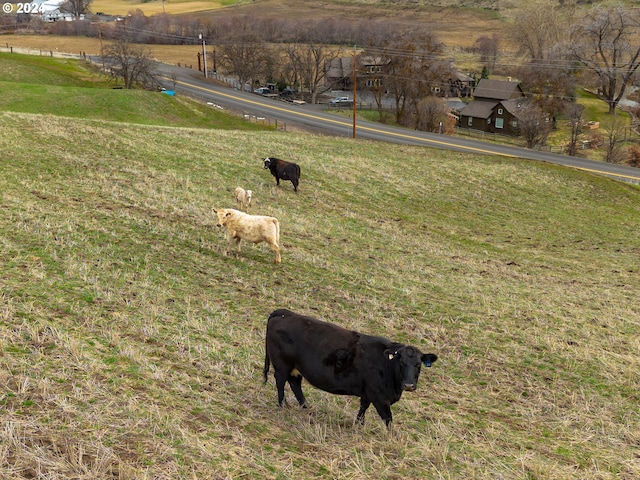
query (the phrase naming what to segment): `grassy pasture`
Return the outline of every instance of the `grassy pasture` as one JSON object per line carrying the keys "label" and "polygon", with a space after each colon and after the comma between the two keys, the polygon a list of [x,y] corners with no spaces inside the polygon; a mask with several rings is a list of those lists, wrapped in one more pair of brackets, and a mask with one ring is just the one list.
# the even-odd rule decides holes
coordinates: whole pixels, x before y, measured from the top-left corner
{"label": "grassy pasture", "polygon": [[2,68],[0,75],[0,111],[49,114],[143,124],[230,129],[263,130],[260,126],[246,122],[242,119],[225,114],[187,98],[167,96],[158,92],[154,93],[134,90],[112,89],[110,80],[103,76],[98,76],[92,68],[84,63],[73,60],[63,60],[45,57],[0,53],[0,64]]}
{"label": "grassy pasture", "polygon": [[[188,128],[15,111],[0,107],[0,264],[0,478],[224,478],[629,479],[640,477],[639,360],[640,189],[622,183],[547,164],[294,133]],[[363,428],[352,424],[359,402],[305,387],[312,409],[277,409],[274,379],[262,385],[264,326],[270,310],[284,306],[369,333],[381,334],[439,354],[441,360],[422,374],[418,388],[392,407],[396,426],[390,434],[372,409]],[[211,207],[234,205],[232,190],[238,184],[254,190],[254,211],[280,218],[284,261],[277,267],[267,246],[245,247],[240,256],[225,257],[223,235],[215,229]],[[298,195],[285,183],[278,189],[258,158],[274,154],[300,162],[303,177]]]}
{"label": "grassy pasture", "polygon": [[[0,64],[2,68],[0,72],[0,81],[9,82],[15,87],[25,84],[34,84],[73,87],[88,87],[99,86],[104,88],[109,86],[106,78],[97,77],[95,71],[86,65],[75,60],[65,60],[57,58],[51,58],[36,56],[0,53]],[[8,83],[3,90],[3,95],[10,94],[11,87]]]}

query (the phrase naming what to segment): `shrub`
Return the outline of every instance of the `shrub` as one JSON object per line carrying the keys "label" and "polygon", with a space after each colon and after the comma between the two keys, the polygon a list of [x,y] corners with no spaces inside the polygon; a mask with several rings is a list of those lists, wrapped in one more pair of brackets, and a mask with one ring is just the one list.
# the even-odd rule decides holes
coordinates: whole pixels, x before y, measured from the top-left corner
{"label": "shrub", "polygon": [[635,167],[640,167],[640,147],[636,144],[632,144],[627,150],[627,162],[630,166]]}

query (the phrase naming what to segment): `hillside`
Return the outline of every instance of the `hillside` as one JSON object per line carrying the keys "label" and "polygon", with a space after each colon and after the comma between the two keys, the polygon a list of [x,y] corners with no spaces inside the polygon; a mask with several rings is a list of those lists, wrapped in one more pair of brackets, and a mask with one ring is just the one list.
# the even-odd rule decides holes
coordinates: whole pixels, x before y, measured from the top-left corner
{"label": "hillside", "polygon": [[303,0],[259,0],[255,2],[241,2],[222,9],[215,9],[198,13],[199,18],[226,16],[240,13],[272,18],[276,21],[284,19],[323,19],[361,21],[365,19],[375,25],[376,21],[389,20],[409,26],[422,25],[427,30],[435,32],[444,43],[451,47],[471,46],[480,32],[508,33],[508,18],[512,12],[511,8],[498,12],[482,8],[479,4],[471,8],[460,8],[452,2],[441,2],[441,5],[435,5],[431,2],[413,2],[409,3],[372,1],[368,2],[331,0],[322,3]]}
{"label": "hillside", "polygon": [[[638,402],[640,189],[629,185],[551,165],[418,148],[280,132],[142,125],[128,122],[10,111],[0,107],[0,195],[0,292],[0,421],[0,478],[280,478],[397,478],[630,479],[640,476]],[[383,335],[438,354],[441,360],[423,372],[417,389],[392,407],[395,426],[390,434],[371,408],[364,428],[354,425],[358,399],[333,396],[305,386],[312,409],[277,409],[274,380],[262,383],[265,321],[270,311],[282,306],[368,333]],[[234,205],[232,190],[238,184],[254,190],[254,212],[278,216],[282,226],[283,263],[277,267],[267,246],[245,247],[239,256],[225,256],[223,234],[216,229],[210,208]],[[303,170],[299,194],[287,183],[278,188],[259,160],[268,154],[297,161]]]}
{"label": "hillside", "polygon": [[263,127],[246,122],[242,119],[230,116],[210,107],[184,97],[171,97],[157,92],[153,93],[134,90],[114,89],[111,78],[100,76],[88,63],[45,57],[0,53],[2,68],[0,75],[0,111],[49,114],[143,124],[226,129],[263,130]]}

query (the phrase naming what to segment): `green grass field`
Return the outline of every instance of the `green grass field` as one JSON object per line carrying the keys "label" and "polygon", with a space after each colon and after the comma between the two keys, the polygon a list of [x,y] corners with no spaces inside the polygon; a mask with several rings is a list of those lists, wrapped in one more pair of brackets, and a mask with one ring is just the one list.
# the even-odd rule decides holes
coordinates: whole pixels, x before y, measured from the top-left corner
{"label": "green grass field", "polygon": [[99,119],[127,123],[156,125],[261,131],[263,127],[223,113],[190,99],[136,90],[113,89],[113,81],[106,77],[97,77],[97,73],[88,65],[74,60],[62,60],[53,58],[0,53],[0,64],[2,68],[0,75],[0,111],[62,115],[70,117]]}
{"label": "green grass field", "polygon": [[[640,477],[639,359],[640,188],[549,164],[295,133],[170,126],[160,117],[157,125],[125,122],[105,108],[106,119],[71,109],[38,113],[0,102],[0,420],[0,478],[381,479],[630,479]],[[441,356],[433,368],[424,370],[417,389],[392,407],[395,427],[388,433],[372,408],[363,427],[354,425],[358,399],[329,395],[304,385],[312,409],[278,409],[273,378],[263,385],[264,331],[268,313],[282,306],[351,328],[405,342]],[[238,185],[254,190],[253,213],[275,215],[281,222],[282,265],[275,266],[268,246],[245,246],[240,256],[224,256],[225,240],[216,227],[210,208],[234,206],[233,189]],[[298,162],[303,171],[297,196],[288,182],[277,188],[259,158],[271,154]],[[164,102],[165,118],[182,104],[155,93],[135,92],[131,99],[143,111],[156,101]],[[59,95],[75,95],[81,86],[61,85]],[[24,79],[2,77],[0,81],[27,89]]]}

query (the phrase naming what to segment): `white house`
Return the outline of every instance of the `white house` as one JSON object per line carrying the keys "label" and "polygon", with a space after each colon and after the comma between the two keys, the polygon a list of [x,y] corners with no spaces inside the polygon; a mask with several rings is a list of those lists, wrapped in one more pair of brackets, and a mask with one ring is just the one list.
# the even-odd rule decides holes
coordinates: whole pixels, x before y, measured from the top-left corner
{"label": "white house", "polygon": [[65,0],[45,0],[39,3],[40,6],[38,10],[41,14],[44,21],[49,22],[62,21],[60,20],[68,21],[72,21],[75,17],[69,13],[64,13],[60,11],[61,6],[67,1]]}

